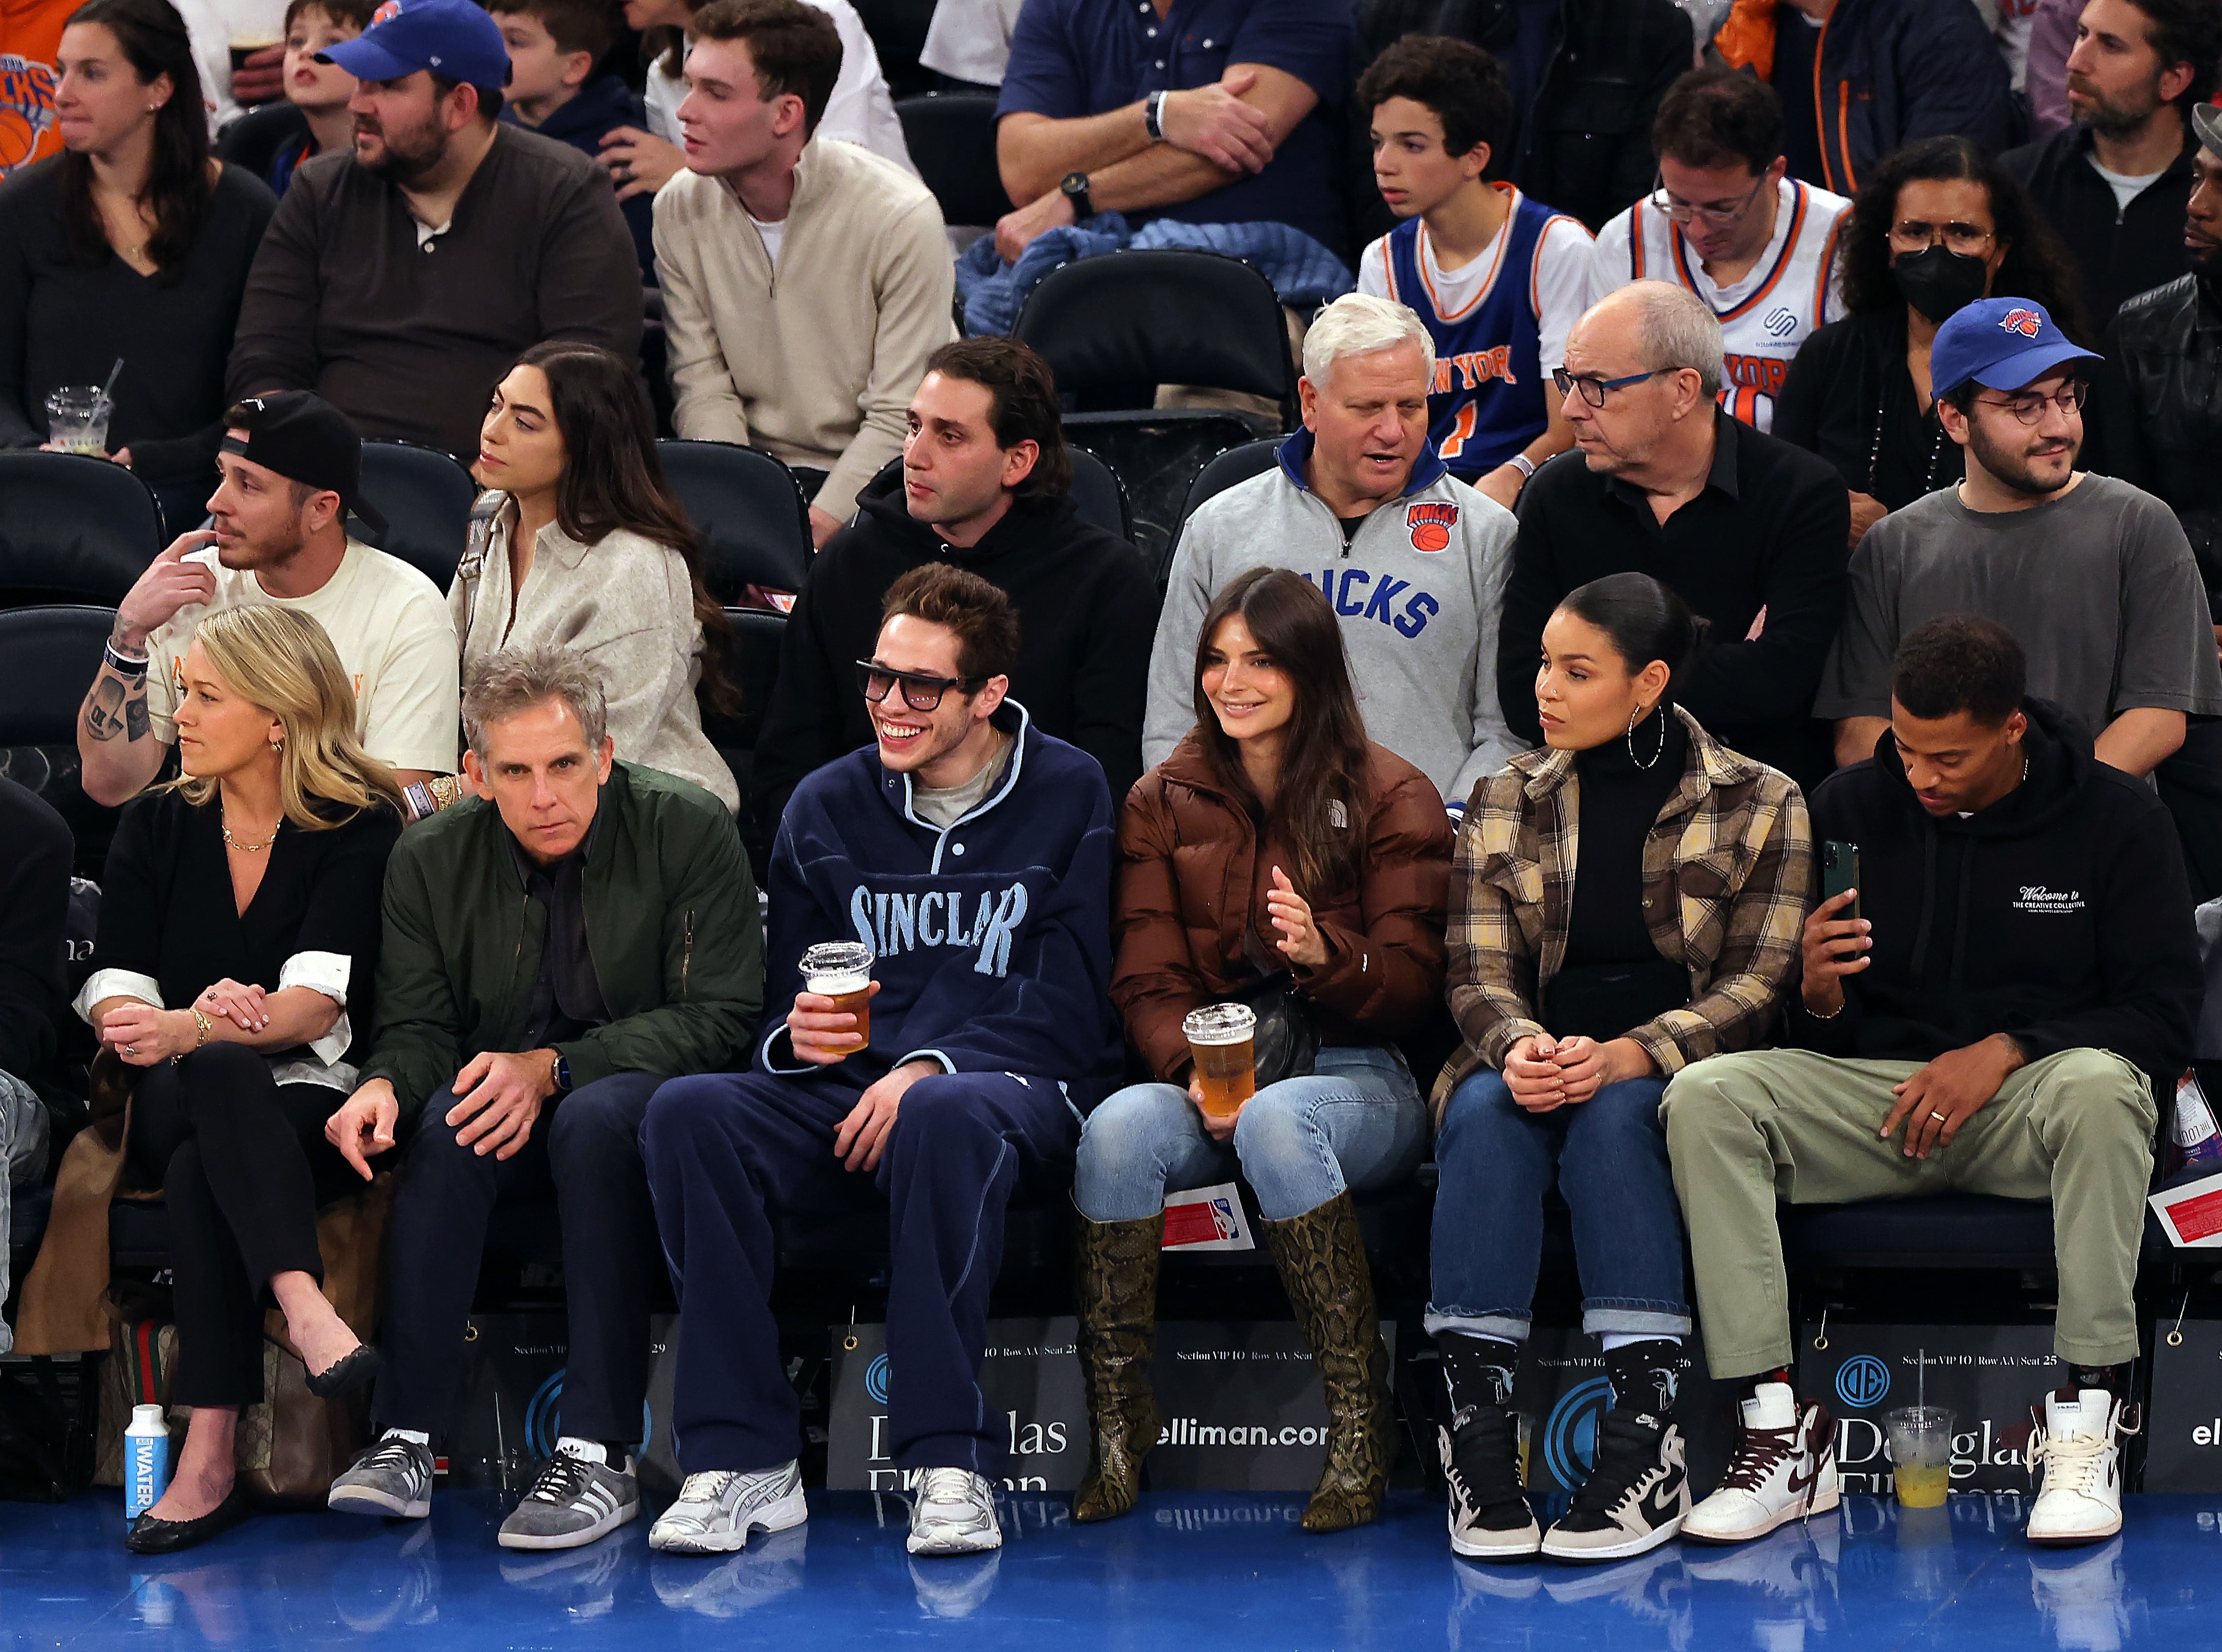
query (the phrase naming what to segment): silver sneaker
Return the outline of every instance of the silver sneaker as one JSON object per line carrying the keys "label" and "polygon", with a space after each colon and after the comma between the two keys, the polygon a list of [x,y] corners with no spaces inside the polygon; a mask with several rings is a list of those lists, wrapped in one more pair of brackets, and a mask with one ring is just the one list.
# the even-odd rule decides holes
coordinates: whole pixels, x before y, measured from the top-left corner
{"label": "silver sneaker", "polygon": [[913,1555],[953,1555],[975,1554],[999,1549],[1003,1539],[994,1504],[995,1483],[970,1471],[952,1467],[923,1469],[914,1489],[907,1549]]}
{"label": "silver sneaker", "polygon": [[751,1530],[782,1531],[802,1523],[808,1517],[797,1460],[776,1468],[755,1472],[711,1471],[687,1475],[678,1498],[653,1524],[649,1539],[650,1548],[663,1552],[700,1555],[731,1553],[746,1548]]}
{"label": "silver sneaker", "polygon": [[566,1549],[592,1542],[637,1517],[641,1509],[633,1460],[628,1456],[620,1467],[612,1467],[601,1455],[603,1447],[563,1438],[529,1492],[500,1526],[498,1541],[501,1548],[514,1550]]}
{"label": "silver sneaker", "polygon": [[352,1466],[334,1481],[328,1494],[328,1507],[332,1511],[386,1517],[423,1518],[430,1514],[430,1492],[434,1476],[433,1457],[429,1446],[390,1433],[359,1455]]}

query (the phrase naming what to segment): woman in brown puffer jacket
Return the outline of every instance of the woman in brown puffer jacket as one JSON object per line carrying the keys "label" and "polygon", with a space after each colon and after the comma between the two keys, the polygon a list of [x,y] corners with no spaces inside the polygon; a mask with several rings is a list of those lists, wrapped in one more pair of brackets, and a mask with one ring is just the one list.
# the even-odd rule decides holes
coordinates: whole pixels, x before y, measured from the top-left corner
{"label": "woman in brown puffer jacket", "polygon": [[[1133,1507],[1141,1459],[1160,1429],[1147,1380],[1165,1192],[1246,1177],[1258,1195],[1265,1237],[1322,1375],[1332,1422],[1323,1474],[1302,1519],[1308,1530],[1338,1530],[1376,1518],[1385,1487],[1391,1437],[1385,1360],[1351,1190],[1386,1185],[1413,1173],[1428,1140],[1427,1105],[1393,1039],[1420,1026],[1443,994],[1445,910],[1453,832],[1434,784],[1415,767],[1365,738],[1335,617],[1324,596],[1296,573],[1258,568],[1228,583],[1205,616],[1196,673],[1196,728],[1130,793],[1120,824],[1114,996],[1133,1042],[1159,1081],[1120,1090],[1089,1115],[1078,1152],[1080,1341],[1091,1421],[1091,1460],[1074,1502],[1076,1520],[1106,1519]],[[1183,1024],[1190,1011],[1277,981],[1290,988],[1320,1037],[1310,1072],[1266,1084],[1230,1112],[1208,1113]]]}

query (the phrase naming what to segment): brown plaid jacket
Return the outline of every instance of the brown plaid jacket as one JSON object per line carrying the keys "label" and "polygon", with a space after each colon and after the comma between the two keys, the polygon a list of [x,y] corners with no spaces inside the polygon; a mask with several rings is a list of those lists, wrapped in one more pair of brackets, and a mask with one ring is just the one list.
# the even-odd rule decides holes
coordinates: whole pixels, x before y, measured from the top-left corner
{"label": "brown plaid jacket", "polygon": [[[1692,1002],[1629,1032],[1667,1076],[1703,1057],[1759,1043],[1798,963],[1803,922],[1812,902],[1813,849],[1808,812],[1798,788],[1784,775],[1723,746],[1678,707],[1691,740],[1684,776],[1644,843],[1642,889],[1651,937],[1660,956],[1687,966]],[[1576,867],[1578,783],[1570,751],[1540,750],[1522,754],[1477,788],[1457,838],[1447,938],[1448,1000],[1464,1040],[1434,1086],[1436,1117],[1456,1083],[1483,1066],[1498,1068],[1520,1037],[1545,1032],[1534,1008],[1566,956]]]}

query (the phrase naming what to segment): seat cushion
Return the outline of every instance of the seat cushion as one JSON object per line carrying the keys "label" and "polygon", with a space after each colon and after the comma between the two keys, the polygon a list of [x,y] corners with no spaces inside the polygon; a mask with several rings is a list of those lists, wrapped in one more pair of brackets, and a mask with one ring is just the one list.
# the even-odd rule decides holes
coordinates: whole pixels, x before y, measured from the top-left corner
{"label": "seat cushion", "polygon": [[1779,1210],[1786,1257],[1792,1266],[1830,1267],[1964,1268],[2049,1267],[2054,1258],[2052,1213],[2049,1202],[2014,1200],[1968,1193],[1947,1193],[1897,1200],[1880,1200],[1836,1205],[1782,1206]]}

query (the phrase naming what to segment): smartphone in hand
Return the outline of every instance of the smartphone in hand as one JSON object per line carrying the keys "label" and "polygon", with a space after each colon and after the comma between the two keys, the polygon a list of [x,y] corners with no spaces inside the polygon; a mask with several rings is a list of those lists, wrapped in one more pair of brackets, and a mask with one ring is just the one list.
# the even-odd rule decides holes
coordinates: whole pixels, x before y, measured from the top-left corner
{"label": "smartphone in hand", "polygon": [[[1824,840],[1821,847],[1823,901],[1834,898],[1848,890],[1859,889],[1861,882],[1858,845],[1842,840]],[[1859,901],[1855,898],[1849,910],[1836,914],[1839,918],[1858,919],[1861,915]]]}

